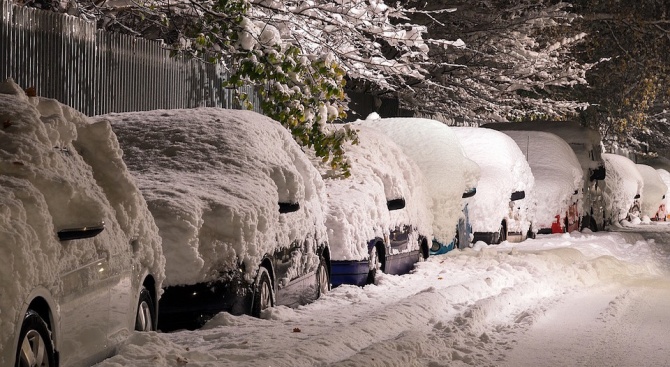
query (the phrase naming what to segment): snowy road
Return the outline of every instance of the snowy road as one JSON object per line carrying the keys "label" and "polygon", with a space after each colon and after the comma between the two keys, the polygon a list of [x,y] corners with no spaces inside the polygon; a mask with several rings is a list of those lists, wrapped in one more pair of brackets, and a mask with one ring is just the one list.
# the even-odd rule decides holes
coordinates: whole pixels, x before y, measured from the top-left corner
{"label": "snowy road", "polygon": [[279,307],[268,310],[261,319],[220,314],[201,330],[170,333],[133,334],[117,355],[101,363],[99,367],[140,366],[530,366],[670,366],[670,317],[667,311],[670,304],[670,258],[665,234],[634,230],[655,241],[647,241],[638,233],[579,233],[543,236],[523,243],[487,247],[477,244],[474,248],[434,257],[418,266],[414,273],[403,276],[383,276],[378,284],[364,287],[341,286],[312,304],[295,309]]}

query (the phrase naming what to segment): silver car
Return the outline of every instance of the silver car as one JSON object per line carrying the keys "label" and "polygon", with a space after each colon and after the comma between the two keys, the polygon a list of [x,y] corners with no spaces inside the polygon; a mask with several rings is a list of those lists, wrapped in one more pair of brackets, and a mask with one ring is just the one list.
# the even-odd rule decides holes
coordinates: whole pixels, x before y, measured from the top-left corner
{"label": "silver car", "polygon": [[113,354],[115,348],[135,330],[155,330],[158,297],[164,274],[164,259],[156,226],[143,199],[123,163],[116,139],[107,123],[92,123],[82,114],[53,100],[28,97],[12,80],[0,84],[0,223],[0,366],[89,366]]}

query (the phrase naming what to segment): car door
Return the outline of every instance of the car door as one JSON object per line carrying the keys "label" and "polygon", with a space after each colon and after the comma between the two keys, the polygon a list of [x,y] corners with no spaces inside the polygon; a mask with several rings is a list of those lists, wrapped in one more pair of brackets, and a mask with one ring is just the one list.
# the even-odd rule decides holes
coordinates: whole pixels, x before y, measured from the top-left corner
{"label": "car door", "polygon": [[139,291],[139,281],[133,277],[132,256],[132,252],[135,247],[139,246],[136,240],[131,240],[131,242],[123,245],[112,247],[110,251],[110,260],[108,266],[108,276],[105,282],[110,291],[109,316],[109,328],[108,337],[111,345],[117,345],[127,337],[127,332],[133,330],[136,315],[135,310],[137,303],[135,296]]}
{"label": "car door", "polygon": [[87,366],[107,356],[110,352],[107,337],[109,321],[109,299],[110,295],[107,280],[109,273],[109,260],[108,253],[105,248],[99,245],[99,240],[87,239],[62,240],[63,254],[62,262],[67,264],[60,275],[61,287],[62,292],[59,301],[60,310],[61,348],[60,353],[63,366]]}

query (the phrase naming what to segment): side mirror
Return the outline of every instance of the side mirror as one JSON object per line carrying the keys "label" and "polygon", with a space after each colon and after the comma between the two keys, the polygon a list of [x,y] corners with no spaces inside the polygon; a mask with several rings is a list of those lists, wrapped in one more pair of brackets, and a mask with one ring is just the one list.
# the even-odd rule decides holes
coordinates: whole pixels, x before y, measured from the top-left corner
{"label": "side mirror", "polygon": [[635,199],[639,199],[640,198],[640,194],[636,194],[634,198]]}
{"label": "side mirror", "polygon": [[520,200],[525,198],[525,191],[516,191],[511,194],[510,201],[515,201]]}
{"label": "side mirror", "polygon": [[573,195],[577,195],[579,193],[579,189],[578,189],[574,191],[573,194]]}
{"label": "side mirror", "polygon": [[282,214],[294,212],[299,210],[301,208],[300,207],[299,203],[287,203],[279,202],[279,213]]}
{"label": "side mirror", "polygon": [[468,198],[474,196],[476,193],[476,188],[473,188],[467,191],[462,194],[462,198]]}
{"label": "side mirror", "polygon": [[399,198],[401,199],[396,199],[388,200],[387,203],[387,207],[389,211],[398,210],[398,209],[402,209],[404,208],[406,204],[405,199]]}
{"label": "side mirror", "polygon": [[591,181],[598,180],[604,180],[606,176],[606,170],[604,166],[599,166],[598,168],[592,171],[590,178]]}
{"label": "side mirror", "polygon": [[71,240],[91,238],[96,236],[101,233],[104,229],[104,222],[100,223],[102,224],[97,225],[77,228],[63,229],[57,232],[58,237],[60,241],[67,241]]}

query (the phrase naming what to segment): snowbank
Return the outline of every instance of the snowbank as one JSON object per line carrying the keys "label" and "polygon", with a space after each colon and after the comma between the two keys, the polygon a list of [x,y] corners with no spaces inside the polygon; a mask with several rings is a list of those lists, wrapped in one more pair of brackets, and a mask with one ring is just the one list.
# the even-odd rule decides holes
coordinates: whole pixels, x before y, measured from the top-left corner
{"label": "snowbank", "polygon": [[[357,132],[359,143],[354,145],[347,143],[344,149],[351,166],[351,176],[347,178],[328,177],[326,168],[322,168],[328,195],[328,205],[326,225],[328,229],[328,238],[333,260],[361,260],[369,258],[367,242],[375,238],[385,238],[390,230],[400,226],[410,225],[428,239],[432,239],[432,214],[428,208],[427,187],[420,170],[389,137],[370,127],[360,125],[353,127]],[[404,209],[389,211],[387,207],[387,200],[405,199],[406,205]],[[407,251],[415,251],[418,247],[418,241],[410,241]]]}
{"label": "snowbank", "polygon": [[[103,253],[114,262],[118,256],[127,256],[129,244],[135,239],[134,267],[150,269],[160,287],[163,277],[164,260],[157,228],[144,201],[127,170],[115,137],[107,123],[91,123],[86,116],[54,100],[28,96],[10,79],[0,85],[0,227],[0,358],[0,365],[6,365],[7,361],[1,359],[8,353],[14,354],[12,337],[29,294],[40,286],[52,294],[60,294],[61,275],[99,258]],[[105,230],[94,238],[59,243],[56,231],[100,224],[105,223]]]}
{"label": "snowbank", "polygon": [[415,118],[385,118],[381,119],[375,113],[366,119],[357,121],[360,125],[373,127],[380,130],[403,149],[404,153],[416,163],[425,177],[430,202],[429,206],[433,214],[433,236],[442,243],[450,243],[454,238],[458,220],[462,215],[463,202],[462,195],[465,191],[477,186],[480,173],[477,164],[465,158],[462,147],[452,129],[440,122],[431,119]]}
{"label": "snowbank", "polygon": [[664,202],[665,196],[668,190],[668,186],[664,182],[657,170],[650,166],[642,164],[635,164],[638,170],[643,179],[643,189],[641,195],[641,215],[651,218],[655,217],[659,209],[660,205]]}
{"label": "snowbank", "polygon": [[607,174],[605,179],[606,187],[604,193],[604,197],[607,208],[605,212],[610,213],[610,218],[613,222],[617,222],[626,218],[631,210],[639,212],[639,208],[635,209],[631,208],[638,202],[635,198],[637,195],[641,195],[644,184],[644,180],[637,168],[635,163],[626,157],[609,153],[603,153],[603,157]]}
{"label": "snowbank", "polygon": [[[452,129],[456,134],[469,158],[475,161],[481,167],[481,175],[477,187],[477,194],[470,199],[469,206],[469,215],[472,226],[473,232],[498,232],[502,220],[509,215],[511,194],[516,191],[525,191],[526,196],[532,199],[532,193],[535,185],[533,175],[524,155],[513,139],[501,132],[486,128],[456,127]],[[517,223],[516,227],[508,229],[520,230],[523,235],[527,232],[534,217],[534,213],[528,208],[532,208],[531,200],[523,199],[515,202],[515,206],[519,207]]]}
{"label": "snowbank", "polygon": [[[194,109],[135,112],[99,116],[98,120],[109,120],[118,136],[128,165],[134,174],[160,230],[166,259],[166,285],[194,284],[216,279],[222,271],[237,269],[239,263],[244,263],[246,280],[251,281],[264,255],[273,253],[278,246],[300,241],[306,249],[296,266],[317,266],[319,260],[315,248],[327,240],[322,203],[325,199],[323,180],[286,129],[277,122],[254,112],[213,108]],[[279,215],[279,202],[300,204],[299,211]]]}
{"label": "snowbank", "polygon": [[505,134],[513,138],[526,157],[535,180],[535,188],[531,194],[535,204],[535,228],[550,228],[555,219],[556,215],[564,216],[570,205],[576,202],[581,208],[581,194],[575,195],[573,194],[583,186],[583,173],[579,162],[573,150],[563,139],[552,133],[537,131],[504,131]]}

